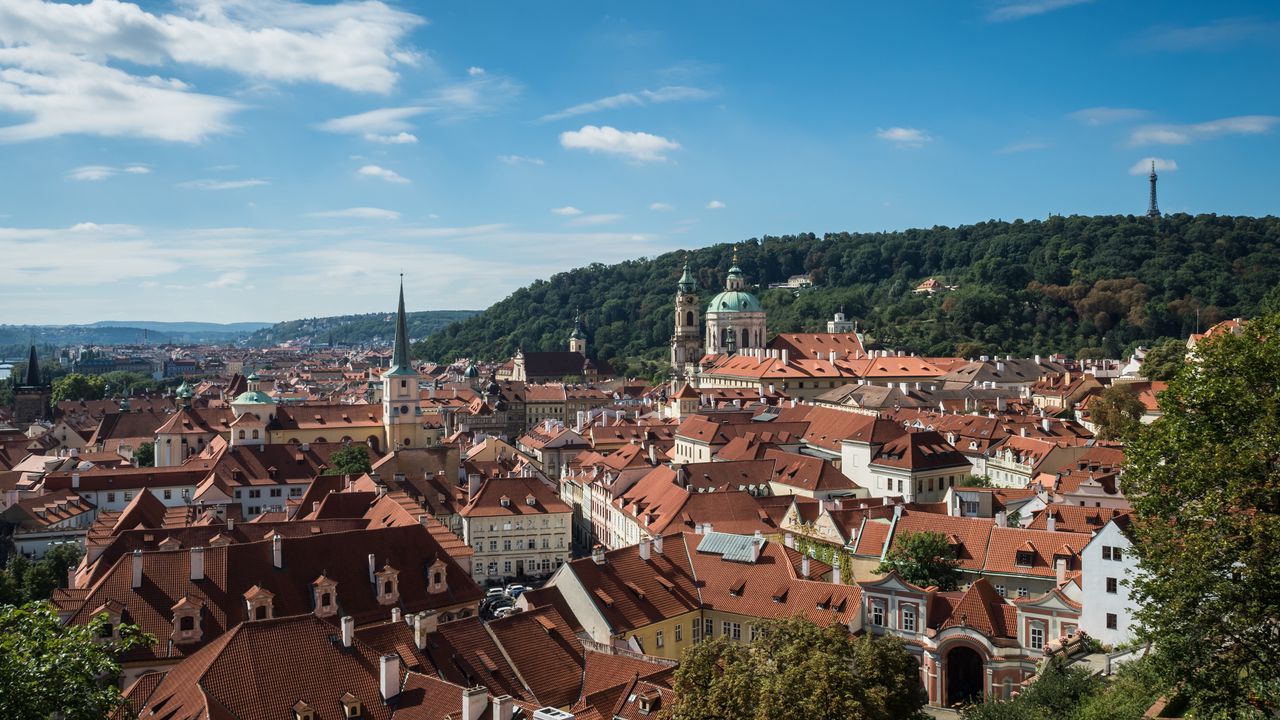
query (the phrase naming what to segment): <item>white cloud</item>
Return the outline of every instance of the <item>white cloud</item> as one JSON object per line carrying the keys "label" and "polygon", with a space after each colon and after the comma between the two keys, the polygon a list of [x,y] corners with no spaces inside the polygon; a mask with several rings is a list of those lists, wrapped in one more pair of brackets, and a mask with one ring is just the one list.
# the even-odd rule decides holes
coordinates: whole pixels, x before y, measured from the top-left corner
{"label": "white cloud", "polygon": [[581,215],[583,211],[573,206],[563,206],[565,207],[551,208],[550,213],[563,216],[574,216]]}
{"label": "white cloud", "polygon": [[582,215],[571,220],[566,224],[574,227],[587,226],[592,226],[612,223],[622,219],[624,215],[608,213],[610,214],[604,214]]}
{"label": "white cloud", "polygon": [[80,181],[101,181],[111,177],[121,172],[132,174],[147,174],[151,172],[148,166],[135,164],[121,167],[98,165],[88,165],[75,168],[68,173],[68,178]]}
{"label": "white cloud", "polygon": [[1266,115],[1253,115],[1231,117],[1194,124],[1165,124],[1140,126],[1130,133],[1130,144],[1136,146],[1155,144],[1188,144],[1194,141],[1228,135],[1254,135],[1268,133],[1280,120],[1280,116]]}
{"label": "white cloud", "polygon": [[888,128],[877,128],[876,137],[889,142],[898,147],[907,148],[918,148],[934,139],[924,131],[914,128],[894,127]]}
{"label": "white cloud", "polygon": [[655,202],[650,204],[649,209],[656,211],[669,211],[675,208],[670,204],[662,202]]}
{"label": "white cloud", "polygon": [[261,179],[252,178],[236,180],[223,180],[203,179],[181,182],[176,186],[187,189],[218,191],[268,185],[268,181]]}
{"label": "white cloud", "polygon": [[1138,39],[1137,45],[1142,49],[1167,51],[1218,50],[1237,46],[1254,41],[1265,42],[1273,40],[1280,31],[1280,22],[1261,20],[1254,18],[1225,18],[1207,24],[1195,26],[1176,26],[1166,25],[1153,28]]}
{"label": "white cloud", "polygon": [[395,220],[400,218],[400,212],[385,209],[370,207],[354,207],[339,210],[325,211],[310,213],[309,217],[326,218],[351,218],[362,219]]}
{"label": "white cloud", "polygon": [[393,183],[409,183],[410,180],[389,169],[381,167],[377,165],[370,164],[365,165],[358,169],[357,174],[363,177],[375,177]]}
{"label": "white cloud", "polygon": [[381,108],[351,115],[331,119],[318,124],[317,129],[333,133],[378,134],[394,133],[411,129],[408,119],[428,112],[428,108],[421,106]]}
{"label": "white cloud", "polygon": [[230,271],[222,274],[213,280],[205,284],[205,287],[219,289],[225,289],[238,287],[244,285],[248,275],[243,271]]}
{"label": "white cloud", "polygon": [[543,165],[544,161],[539,158],[516,155],[500,155],[496,158],[502,162],[509,165],[529,164],[534,165]]}
{"label": "white cloud", "polygon": [[367,133],[363,136],[366,140],[383,144],[410,144],[417,143],[418,139],[415,135],[405,132],[400,132],[395,134],[389,134]]}
{"label": "white cloud", "polygon": [[721,201],[717,200],[712,200],[705,205],[705,209],[711,210],[715,210],[722,209],[726,208],[726,204]]}
{"label": "white cloud", "polygon": [[542,116],[541,121],[552,121],[614,108],[629,106],[641,106],[651,103],[665,103],[669,102],[706,99],[712,96],[711,92],[699,88],[680,86],[667,86],[654,90],[643,90],[635,93],[627,92],[572,106],[563,110]]}
{"label": "white cloud", "polygon": [[1070,117],[1083,124],[1093,126],[1136,120],[1147,115],[1146,111],[1140,109],[1128,108],[1094,107],[1079,110],[1071,113]]}
{"label": "white cloud", "polygon": [[665,152],[681,148],[680,144],[663,137],[643,132],[622,131],[609,126],[599,127],[587,124],[577,131],[567,131],[560,134],[560,144],[567,149],[584,149],[590,152],[601,152],[626,156],[641,162],[666,160]]}
{"label": "white cloud", "polygon": [[1155,157],[1146,157],[1136,162],[1129,170],[1129,175],[1146,175],[1154,168],[1158,172],[1172,172],[1179,169],[1175,160]]}
{"label": "white cloud", "polygon": [[1013,154],[1038,150],[1045,149],[1049,147],[1047,143],[1039,141],[1025,141],[1010,144],[1002,147],[997,150],[997,154]]}
{"label": "white cloud", "polygon": [[117,0],[98,0],[84,4],[51,3],[38,0],[8,0],[0,6],[0,41],[11,46],[47,47],[101,62],[116,60],[138,65],[155,66],[173,63],[230,71],[247,77],[283,82],[317,82],[359,92],[389,93],[397,81],[397,66],[418,64],[419,56],[401,43],[407,34],[424,20],[374,0],[318,5],[282,0],[209,0],[177,4],[177,14],[152,14],[138,5]]}
{"label": "white cloud", "polygon": [[486,72],[484,68],[476,66],[468,67],[468,75],[474,77],[484,75]]}
{"label": "white cloud", "polygon": [[987,14],[987,19],[994,22],[1014,21],[1051,12],[1055,10],[1092,2],[1092,0],[1005,0],[1000,5]]}

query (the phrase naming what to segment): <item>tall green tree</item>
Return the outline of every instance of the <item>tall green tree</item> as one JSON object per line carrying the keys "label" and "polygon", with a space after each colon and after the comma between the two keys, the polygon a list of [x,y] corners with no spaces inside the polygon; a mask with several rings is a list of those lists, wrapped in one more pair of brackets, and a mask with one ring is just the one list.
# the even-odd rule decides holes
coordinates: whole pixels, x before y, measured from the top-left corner
{"label": "tall green tree", "polygon": [[20,606],[0,606],[0,717],[43,720],[57,713],[67,720],[99,720],[108,717],[122,705],[120,690],[116,684],[120,671],[119,657],[130,649],[155,641],[131,625],[118,625],[114,639],[105,613],[82,625],[64,625],[51,605],[42,602]]}
{"label": "tall green tree", "polygon": [[1103,390],[1089,405],[1090,418],[1096,427],[1096,433],[1099,439],[1108,440],[1127,440],[1133,437],[1140,427],[1142,417],[1146,409],[1135,390],[1129,384],[1117,383]]}
{"label": "tall green tree", "polygon": [[922,531],[914,533],[904,533],[895,540],[894,546],[875,570],[879,573],[896,572],[903,580],[922,587],[935,586],[944,591],[953,590],[958,587],[960,578],[959,563],[955,556],[955,552],[943,534],[931,531]]}
{"label": "tall green tree", "polygon": [[760,720],[807,719],[911,720],[925,717],[921,711],[927,698],[919,681],[919,665],[896,639],[878,636],[852,637],[839,623],[823,629],[805,618],[798,617],[764,622],[759,637],[747,645],[721,637],[695,645],[685,651],[673,680],[677,701],[667,716],[671,720],[720,720],[727,717]]}
{"label": "tall green tree", "polygon": [[1160,381],[1167,381],[1173,378],[1184,363],[1187,350],[1185,341],[1177,339],[1168,339],[1150,348],[1142,361],[1141,370],[1144,376],[1151,380]]}
{"label": "tall green tree", "polygon": [[102,398],[104,394],[105,384],[101,377],[75,373],[71,373],[53,380],[51,391],[51,401],[55,403],[63,401],[97,400]]}
{"label": "tall green tree", "polygon": [[1142,570],[1132,581],[1143,637],[1154,643],[1156,658],[1166,688],[1178,688],[1197,717],[1273,718],[1280,710],[1280,643],[1276,642],[1280,618],[1280,434],[1280,314],[1249,321],[1241,335],[1224,334],[1197,345],[1197,360],[1183,367],[1161,398],[1162,419],[1145,429],[1126,450],[1126,468],[1120,482],[1135,511],[1132,529]]}
{"label": "tall green tree", "polygon": [[0,568],[0,604],[22,604],[28,602],[48,599],[56,588],[67,586],[69,569],[77,565],[83,553],[77,543],[63,543],[51,546],[41,559],[33,561],[22,555],[13,555],[4,568]]}
{"label": "tall green tree", "polygon": [[361,445],[351,445],[330,453],[328,461],[329,467],[324,474],[329,475],[357,475],[370,472],[372,468],[370,459],[365,447]]}
{"label": "tall green tree", "polygon": [[142,442],[132,456],[135,466],[140,467],[152,467],[155,463],[155,447],[153,442]]}

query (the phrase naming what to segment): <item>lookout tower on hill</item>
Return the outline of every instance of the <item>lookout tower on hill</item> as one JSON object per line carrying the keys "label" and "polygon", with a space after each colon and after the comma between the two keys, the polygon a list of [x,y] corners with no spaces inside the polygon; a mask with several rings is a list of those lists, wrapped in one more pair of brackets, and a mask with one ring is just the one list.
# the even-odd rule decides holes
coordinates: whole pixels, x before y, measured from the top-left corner
{"label": "lookout tower on hill", "polygon": [[1158,207],[1157,198],[1157,175],[1155,169],[1155,161],[1151,161],[1151,168],[1149,176],[1149,208],[1146,215],[1151,218],[1157,218],[1161,217],[1161,213]]}

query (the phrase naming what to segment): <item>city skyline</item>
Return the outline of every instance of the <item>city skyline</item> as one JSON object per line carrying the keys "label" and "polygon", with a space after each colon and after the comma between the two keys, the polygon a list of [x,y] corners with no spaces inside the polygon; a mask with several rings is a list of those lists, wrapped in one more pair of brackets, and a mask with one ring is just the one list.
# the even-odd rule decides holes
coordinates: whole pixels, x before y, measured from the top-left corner
{"label": "city skyline", "polygon": [[468,7],[344,2],[322,7],[301,3],[96,3],[74,6],[23,0],[0,7],[0,145],[10,170],[0,182],[1,322],[60,324],[114,319],[248,321],[387,311],[396,272],[405,271],[409,309],[482,309],[532,280],[593,262],[608,262],[772,234],[891,230],[1063,214],[1144,213],[1147,172],[1155,161],[1163,212],[1273,215],[1279,108],[1261,79],[1276,70],[1279,18],[1263,3],[1122,3],[1038,0],[860,8],[753,3],[741,6],[608,5],[596,10],[512,7],[496,18]]}

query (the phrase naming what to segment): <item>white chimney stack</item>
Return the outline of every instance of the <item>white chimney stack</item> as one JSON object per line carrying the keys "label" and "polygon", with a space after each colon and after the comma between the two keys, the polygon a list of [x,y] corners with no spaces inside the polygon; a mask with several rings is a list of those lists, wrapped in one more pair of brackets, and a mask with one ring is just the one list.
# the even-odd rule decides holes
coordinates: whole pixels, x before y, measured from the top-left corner
{"label": "white chimney stack", "polygon": [[369,582],[371,583],[375,582],[376,564],[375,555],[371,552],[367,557]]}
{"label": "white chimney stack", "polygon": [[493,712],[491,714],[493,720],[512,720],[514,713],[514,701],[512,697],[504,694],[493,698],[492,703]]}
{"label": "white chimney stack", "polygon": [[841,571],[838,556],[833,556],[832,567],[832,580],[833,584],[840,585],[842,582]]}
{"label": "white chimney stack", "polygon": [[1001,510],[996,513],[996,525],[1000,527],[1007,527],[1007,514],[1005,510]]}
{"label": "white chimney stack", "polygon": [[476,687],[466,688],[462,690],[462,720],[479,720],[488,704],[487,689],[481,685]]}
{"label": "white chimney stack", "polygon": [[784,534],[784,545],[788,548],[794,549],[795,545],[795,536],[789,532]]}
{"label": "white chimney stack", "polygon": [[398,695],[400,690],[400,657],[396,654],[390,653],[381,656],[380,663],[380,688],[383,699],[389,701]]}
{"label": "white chimney stack", "polygon": [[341,619],[341,638],[343,646],[348,648],[352,646],[354,631],[354,619],[350,616],[343,616]]}
{"label": "white chimney stack", "polygon": [[1056,584],[1060,586],[1066,581],[1066,558],[1059,558],[1055,560],[1055,566]]}
{"label": "white chimney stack", "polygon": [[663,537],[660,535],[653,538],[653,551],[659,555],[663,555]]}
{"label": "white chimney stack", "polygon": [[193,547],[190,551],[190,579],[194,581],[204,580],[204,547]]}
{"label": "white chimney stack", "polygon": [[401,608],[397,607],[392,609],[391,614],[391,620],[393,623],[397,623],[401,621],[402,617],[402,613]]}
{"label": "white chimney stack", "polygon": [[1056,517],[1052,514],[1048,514],[1046,522],[1047,530],[1051,532],[1055,532],[1057,528],[1056,527]]}
{"label": "white chimney stack", "polygon": [[141,549],[132,552],[132,576],[131,587],[135,589],[141,588],[143,575],[143,557]]}
{"label": "white chimney stack", "polygon": [[71,486],[74,489],[78,489],[80,486],[80,472],[73,472],[71,478],[72,481]]}
{"label": "white chimney stack", "polygon": [[282,534],[274,533],[272,537],[272,550],[274,567],[279,568],[283,568]]}
{"label": "white chimney stack", "polygon": [[639,556],[642,561],[648,561],[650,558],[650,553],[651,541],[647,536],[640,539],[639,548]]}
{"label": "white chimney stack", "polygon": [[802,556],[801,574],[803,578],[807,579],[810,575],[810,557],[806,554]]}

